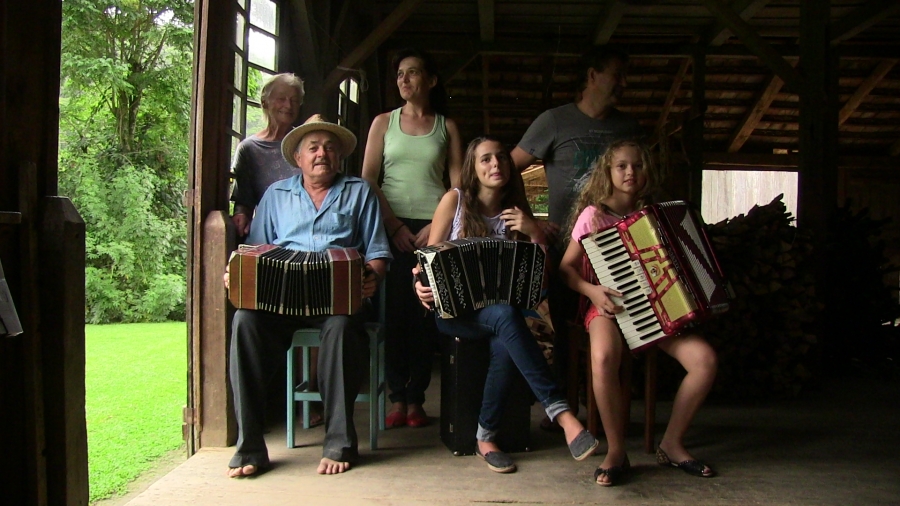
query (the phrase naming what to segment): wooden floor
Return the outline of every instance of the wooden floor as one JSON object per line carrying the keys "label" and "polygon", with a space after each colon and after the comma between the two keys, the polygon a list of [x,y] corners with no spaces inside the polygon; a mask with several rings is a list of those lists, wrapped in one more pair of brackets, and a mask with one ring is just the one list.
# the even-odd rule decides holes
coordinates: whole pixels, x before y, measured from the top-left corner
{"label": "wooden floor", "polygon": [[[533,451],[513,455],[519,469],[516,474],[502,475],[490,472],[478,457],[455,457],[441,444],[437,422],[439,378],[434,378],[426,405],[433,422],[428,428],[387,430],[380,437],[380,449],[372,453],[363,442],[361,465],[341,476],[319,476],[314,473],[321,454],[322,429],[297,430],[299,448],[286,449],[283,425],[273,428],[267,438],[274,469],[258,477],[238,480],[224,476],[233,448],[207,448],[198,453],[128,502],[132,506],[207,506],[317,504],[438,505],[495,503],[544,504],[705,505],[709,504],[862,505],[900,505],[900,381],[850,380],[833,383],[798,400],[749,406],[707,405],[701,411],[686,441],[697,457],[705,459],[721,473],[714,479],[697,479],[678,470],[657,466],[652,455],[643,454],[640,424],[643,416],[641,403],[634,402],[629,452],[634,471],[626,484],[606,489],[593,484],[592,474],[602,457],[576,463],[569,455],[560,435],[541,431],[537,426],[542,413],[537,404],[532,410]],[[359,408],[356,417],[361,441],[368,441],[366,412]],[[670,403],[658,404],[658,420],[667,420]]]}

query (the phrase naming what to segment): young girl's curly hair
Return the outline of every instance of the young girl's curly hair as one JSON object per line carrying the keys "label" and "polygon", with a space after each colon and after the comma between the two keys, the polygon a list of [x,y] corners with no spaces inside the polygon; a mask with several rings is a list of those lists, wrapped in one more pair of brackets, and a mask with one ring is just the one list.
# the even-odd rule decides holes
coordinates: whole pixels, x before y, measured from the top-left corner
{"label": "young girl's curly hair", "polygon": [[605,212],[600,204],[614,193],[611,173],[615,152],[624,147],[631,146],[635,147],[640,151],[645,175],[645,184],[639,191],[637,195],[637,208],[641,208],[650,203],[652,195],[656,192],[659,181],[659,177],[654,167],[649,149],[645,144],[633,139],[623,139],[611,143],[603,154],[593,164],[590,175],[585,182],[576,199],[566,223],[566,233],[563,237],[568,239],[578,218],[587,207],[592,205],[597,207],[597,218]]}
{"label": "young girl's curly hair", "polygon": [[[478,208],[478,197],[480,185],[476,169],[476,149],[480,144],[490,141],[496,142],[502,146],[502,142],[495,138],[488,136],[482,136],[474,139],[468,144],[460,174],[460,188],[462,192],[462,200],[463,214],[460,237],[485,237],[490,233]],[[528,203],[523,178],[513,165],[510,154],[505,147],[500,155],[504,157],[509,169],[509,180],[502,190],[501,209],[508,209],[516,206],[532,219],[533,214]],[[524,239],[524,235],[515,231],[513,238],[519,240]]]}

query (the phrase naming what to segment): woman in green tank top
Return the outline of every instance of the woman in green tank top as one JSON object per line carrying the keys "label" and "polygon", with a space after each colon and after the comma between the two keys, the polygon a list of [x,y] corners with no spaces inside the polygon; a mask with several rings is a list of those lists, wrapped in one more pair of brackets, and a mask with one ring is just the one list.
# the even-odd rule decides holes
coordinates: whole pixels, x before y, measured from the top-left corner
{"label": "woman in green tank top", "polygon": [[447,189],[444,183],[446,173],[452,186],[457,184],[462,161],[462,151],[459,131],[454,121],[445,117],[446,95],[431,57],[427,53],[406,49],[397,52],[392,61],[400,94],[405,103],[400,108],[377,116],[370,127],[361,174],[373,186],[380,199],[386,230],[391,240],[394,259],[387,277],[387,308],[386,372],[392,405],[386,420],[387,427],[422,427],[429,423],[423,407],[424,393],[429,384],[437,333],[433,320],[424,314],[409,281],[409,273],[416,264],[415,250],[426,245],[435,208]]}

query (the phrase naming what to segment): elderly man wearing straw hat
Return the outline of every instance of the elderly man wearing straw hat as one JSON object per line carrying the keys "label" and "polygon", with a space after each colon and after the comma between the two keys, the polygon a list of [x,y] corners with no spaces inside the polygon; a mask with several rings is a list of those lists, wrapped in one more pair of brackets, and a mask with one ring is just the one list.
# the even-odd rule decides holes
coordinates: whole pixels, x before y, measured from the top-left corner
{"label": "elderly man wearing straw hat", "polygon": [[[237,451],[229,463],[228,475],[234,478],[252,475],[270,467],[264,436],[264,410],[267,386],[277,369],[284,366],[284,357],[296,329],[302,327],[320,327],[319,384],[325,411],[325,439],[322,458],[317,470],[318,474],[336,474],[348,470],[358,460],[358,442],[353,420],[352,406],[361,386],[368,357],[364,312],[349,316],[291,317],[261,311],[240,309],[234,315],[229,371],[238,423]],[[367,269],[363,290],[365,298],[372,296],[392,257],[383,225],[378,199],[364,179],[345,175],[340,170],[340,161],[354,150],[357,141],[355,135],[345,128],[314,115],[302,125],[292,130],[282,141],[282,154],[288,162],[302,170],[300,174],[273,184],[266,191],[257,209],[247,240],[248,244],[272,244],[300,251],[319,251],[335,247],[357,248],[365,257]]]}

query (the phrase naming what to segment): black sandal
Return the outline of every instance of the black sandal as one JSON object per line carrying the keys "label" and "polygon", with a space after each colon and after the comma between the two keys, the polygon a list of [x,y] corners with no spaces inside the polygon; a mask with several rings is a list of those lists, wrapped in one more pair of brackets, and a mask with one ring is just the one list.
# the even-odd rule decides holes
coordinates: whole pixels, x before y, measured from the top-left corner
{"label": "black sandal", "polygon": [[[598,467],[594,473],[594,480],[597,485],[604,486],[612,486],[621,483],[630,467],[630,463],[627,454],[622,464],[622,465],[605,468]],[[609,478],[609,482],[599,482],[598,480],[601,475],[605,475]]]}
{"label": "black sandal", "polygon": [[696,459],[686,460],[679,463],[676,463],[670,460],[666,453],[658,446],[656,454],[658,464],[662,466],[670,466],[678,468],[693,476],[707,478],[715,476],[716,472],[710,467],[701,461]]}

